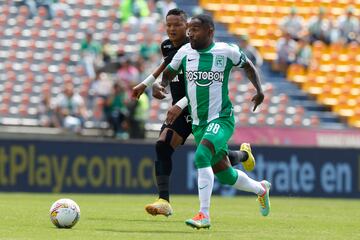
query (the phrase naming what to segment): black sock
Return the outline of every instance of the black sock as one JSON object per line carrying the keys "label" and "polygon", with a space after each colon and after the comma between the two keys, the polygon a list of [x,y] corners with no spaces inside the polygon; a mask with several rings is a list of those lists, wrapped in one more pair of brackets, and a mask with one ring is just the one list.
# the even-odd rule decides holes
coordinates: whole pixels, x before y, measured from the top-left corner
{"label": "black sock", "polygon": [[165,176],[166,175],[162,176],[156,176],[157,183],[158,187],[159,194],[159,198],[166,199],[164,200],[170,201],[169,198],[169,176]]}
{"label": "black sock", "polygon": [[162,141],[158,141],[156,144],[156,149],[157,159],[155,163],[155,169],[157,185],[159,193],[159,198],[165,199],[165,200],[169,201],[169,177],[171,173],[172,169],[172,160],[171,158],[174,151],[174,149],[168,144]]}
{"label": "black sock", "polygon": [[231,164],[233,166],[237,165],[238,163],[246,161],[248,158],[248,153],[244,151],[233,151],[229,150],[228,152],[228,156]]}

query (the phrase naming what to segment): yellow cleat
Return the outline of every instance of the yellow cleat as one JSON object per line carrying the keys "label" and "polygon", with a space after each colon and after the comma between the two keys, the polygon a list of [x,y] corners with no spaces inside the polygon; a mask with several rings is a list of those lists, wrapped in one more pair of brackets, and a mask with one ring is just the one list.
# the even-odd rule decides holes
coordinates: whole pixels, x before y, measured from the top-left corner
{"label": "yellow cleat", "polygon": [[248,143],[242,143],[240,149],[240,151],[244,151],[247,152],[248,156],[247,160],[243,162],[241,162],[243,166],[246,171],[252,171],[254,169],[255,165],[255,159],[252,153],[250,144]]}
{"label": "yellow cleat", "polygon": [[173,211],[171,206],[169,202],[167,200],[160,198],[153,203],[152,203],[145,206],[145,210],[150,214],[154,216],[159,215],[163,215],[167,217],[171,215],[172,215]]}

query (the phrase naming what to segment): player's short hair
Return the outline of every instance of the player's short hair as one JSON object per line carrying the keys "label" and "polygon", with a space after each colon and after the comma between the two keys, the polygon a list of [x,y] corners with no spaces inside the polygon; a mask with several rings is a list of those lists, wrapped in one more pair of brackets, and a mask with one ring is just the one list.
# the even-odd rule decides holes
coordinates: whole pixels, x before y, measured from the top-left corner
{"label": "player's short hair", "polygon": [[170,14],[171,15],[181,16],[186,23],[188,18],[188,17],[185,11],[181,9],[177,8],[175,8],[170,10],[169,10],[166,16],[167,18]]}
{"label": "player's short hair", "polygon": [[214,21],[213,21],[212,17],[206,14],[200,14],[193,16],[192,19],[196,19],[200,21],[202,25],[205,25],[209,27],[210,28],[215,29]]}

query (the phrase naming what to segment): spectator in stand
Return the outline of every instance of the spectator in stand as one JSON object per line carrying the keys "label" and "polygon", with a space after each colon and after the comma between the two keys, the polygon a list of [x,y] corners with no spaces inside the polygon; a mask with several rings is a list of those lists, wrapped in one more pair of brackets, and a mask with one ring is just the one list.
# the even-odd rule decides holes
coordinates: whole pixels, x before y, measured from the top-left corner
{"label": "spectator in stand", "polygon": [[308,25],[308,29],[310,41],[311,44],[315,41],[319,40],[327,44],[331,43],[330,42],[330,33],[331,25],[330,21],[326,18],[326,9],[323,7],[319,7],[319,11],[317,16],[313,16],[309,21]]}
{"label": "spectator in stand", "polygon": [[56,13],[61,11],[65,13],[66,16],[71,16],[71,15],[73,11],[70,6],[70,5],[67,4],[67,0],[57,0],[59,1],[54,1],[53,5],[51,6],[53,6],[53,10],[56,16]]}
{"label": "spectator in stand", "polygon": [[338,29],[339,27],[340,39],[341,41],[346,44],[356,40],[359,29],[360,28],[358,19],[357,18],[354,14],[355,9],[351,6],[349,6],[346,10],[346,14],[339,17],[337,21]]}
{"label": "spectator in stand", "polygon": [[124,91],[118,83],[113,84],[113,90],[111,95],[106,99],[104,109],[104,113],[108,122],[111,127],[113,131],[113,137],[115,137],[121,139],[127,139],[129,138],[129,134],[125,131],[123,126],[127,116],[128,116],[128,112],[127,108],[125,104],[126,95]]}
{"label": "spectator in stand", "polygon": [[310,126],[314,128],[318,128],[320,124],[320,120],[318,116],[316,115],[312,115],[310,118]]}
{"label": "spectator in stand", "polygon": [[[132,63],[130,59],[126,59],[121,65],[121,66],[117,73],[119,84],[122,86],[124,86],[124,90],[127,92],[131,92],[132,90],[132,86],[135,86],[139,81],[139,71]],[[132,94],[127,94],[130,95]]]}
{"label": "spectator in stand", "polygon": [[277,58],[275,62],[275,66],[274,67],[275,69],[285,73],[287,69],[288,66],[295,61],[295,57],[297,46],[297,45],[296,41],[292,39],[290,34],[285,32],[283,37],[278,40],[276,46]]}
{"label": "spectator in stand", "polygon": [[145,60],[149,60],[152,56],[159,53],[159,48],[157,43],[155,42],[154,41],[151,35],[149,35],[145,38],[145,42],[141,44],[140,49],[140,53],[141,57],[145,59]]}
{"label": "spectator in stand", "polygon": [[102,59],[105,65],[109,63],[114,59],[116,55],[116,51],[114,47],[111,43],[108,36],[106,36],[103,38],[101,50],[102,58]]}
{"label": "spectator in stand", "polygon": [[[119,64],[123,63],[126,59],[127,58],[124,48],[121,46],[120,46],[117,51],[116,54],[116,62],[120,63]],[[120,64],[119,67],[120,69]]]}
{"label": "spectator in stand", "polygon": [[123,0],[120,5],[119,7],[119,11],[121,22],[126,22],[133,16],[137,17],[137,18],[141,17],[145,17],[149,16],[150,12],[146,1],[144,0]]}
{"label": "spectator in stand", "polygon": [[340,31],[338,27],[337,19],[333,19],[333,17],[330,17],[329,19],[330,25],[329,34],[329,38],[330,44],[340,42]]}
{"label": "spectator in stand", "polygon": [[133,101],[130,103],[129,110],[129,128],[130,138],[135,139],[144,139],[145,137],[145,123],[149,117],[149,106],[150,108],[149,98],[147,94],[143,94],[139,97],[138,101]]}
{"label": "spectator in stand", "polygon": [[[137,61],[136,64],[137,67],[139,71],[139,79],[146,79],[151,73],[152,75],[152,69],[154,69],[154,62],[155,64],[159,62],[159,60],[153,60],[147,61],[140,57]],[[148,96],[151,96],[151,88],[146,88],[145,91]]]}
{"label": "spectator in stand", "polygon": [[14,4],[16,7],[25,6],[29,9],[29,13],[28,17],[31,18],[32,18],[37,15],[36,3],[35,0],[14,0]]}
{"label": "spectator in stand", "polygon": [[93,39],[93,33],[89,31],[89,32],[86,33],[86,38],[82,41],[81,46],[81,50],[82,62],[84,65],[87,74],[91,79],[95,79],[96,75],[95,71],[95,67],[101,52],[101,45]]}
{"label": "spectator in stand", "polygon": [[177,4],[172,0],[161,0],[156,3],[157,13],[158,11],[165,20],[167,14],[169,11],[169,10],[177,8]]}
{"label": "spectator in stand", "polygon": [[53,0],[35,0],[36,2],[36,7],[38,8],[42,7],[46,9],[47,11],[47,19],[51,20],[54,16],[53,4]]}
{"label": "spectator in stand", "polygon": [[100,98],[107,99],[111,93],[112,92],[113,82],[108,76],[108,74],[101,72],[96,79],[92,82],[89,92],[89,96],[91,97],[91,100],[93,103],[96,98]]}
{"label": "spectator in stand", "polygon": [[260,54],[256,48],[249,44],[249,39],[247,35],[241,35],[239,39],[239,45],[241,49],[245,54],[252,62],[257,67],[261,67],[263,63],[263,60]]}
{"label": "spectator in stand", "polygon": [[290,15],[287,16],[283,18],[280,24],[280,29],[284,32],[285,32],[289,33],[292,39],[297,40],[300,38],[303,33],[304,19],[300,16],[297,13],[297,9],[294,7],[293,6],[290,10]]}
{"label": "spectator in stand", "polygon": [[45,94],[47,95],[44,95],[38,107],[37,114],[38,112],[38,118],[40,126],[45,127],[53,127],[60,128],[61,126],[59,120],[56,115],[55,110],[55,105],[53,101],[51,101],[51,95],[49,94]]}
{"label": "spectator in stand", "polygon": [[297,43],[297,46],[295,56],[295,63],[299,64],[307,68],[310,64],[312,54],[312,50],[310,45],[309,44],[309,43],[305,37],[302,38],[301,37]]}
{"label": "spectator in stand", "polygon": [[64,86],[64,90],[62,94],[58,95],[56,102],[56,111],[64,128],[71,131],[76,133],[80,133],[84,122],[87,117],[87,111],[84,100],[79,94],[74,92],[74,88],[72,83],[69,83]]}

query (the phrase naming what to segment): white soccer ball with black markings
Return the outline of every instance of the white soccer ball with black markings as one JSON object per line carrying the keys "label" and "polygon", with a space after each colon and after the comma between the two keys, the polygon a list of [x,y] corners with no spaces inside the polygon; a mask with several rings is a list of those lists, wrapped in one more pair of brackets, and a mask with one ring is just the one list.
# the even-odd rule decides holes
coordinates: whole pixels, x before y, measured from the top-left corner
{"label": "white soccer ball with black markings", "polygon": [[55,202],[52,205],[50,209],[50,217],[51,221],[56,227],[61,228],[71,228],[79,221],[80,217],[80,209],[77,203],[74,201],[70,199],[60,199]]}

